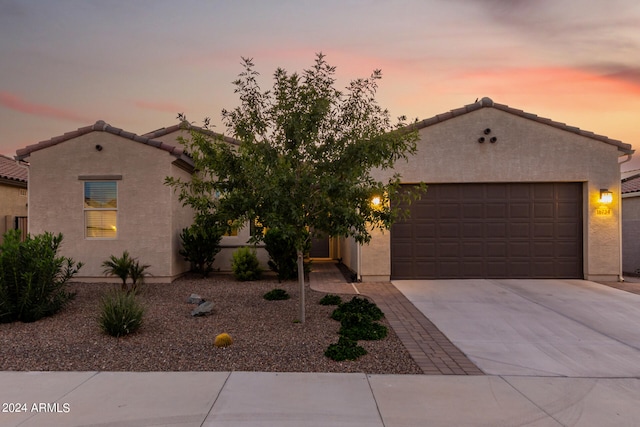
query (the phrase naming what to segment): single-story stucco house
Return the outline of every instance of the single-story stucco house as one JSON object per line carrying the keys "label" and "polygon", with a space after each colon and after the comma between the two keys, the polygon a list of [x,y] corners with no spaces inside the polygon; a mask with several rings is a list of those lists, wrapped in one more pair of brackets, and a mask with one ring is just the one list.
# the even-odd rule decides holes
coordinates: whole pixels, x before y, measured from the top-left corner
{"label": "single-story stucco house", "polygon": [[633,170],[622,174],[621,188],[622,196],[622,254],[623,252],[622,269],[624,274],[628,274],[637,275],[640,268],[640,170]]}
{"label": "single-story stucco house", "polygon": [[[384,232],[375,232],[369,245],[362,246],[347,238],[316,239],[312,252],[316,257],[339,259],[363,281],[387,281],[391,279],[459,278],[575,278],[594,280],[620,280],[622,276],[620,158],[630,158],[634,150],[627,144],[484,99],[415,124],[419,137],[417,152],[406,161],[398,161],[393,171],[374,171],[374,177],[383,181],[398,172],[406,184],[425,182],[429,186],[426,194],[410,207],[411,216]],[[139,136],[99,121],[94,125],[18,150],[17,159],[30,162],[29,199],[30,233],[51,231],[64,233],[63,254],[86,263],[78,279],[87,280],[104,277],[100,265],[110,254],[120,255],[125,249],[150,266],[151,280],[170,281],[189,269],[178,254],[180,230],[192,223],[193,211],[182,206],[175,191],[163,184],[166,176],[189,178],[194,165],[175,140],[185,131],[178,124]],[[234,236],[223,236],[223,250],[216,258],[216,267],[228,271],[231,251],[246,244],[250,233],[247,226]],[[262,249],[258,254],[264,263],[266,255]],[[229,144],[238,143],[226,137]]]}
{"label": "single-story stucco house", "polygon": [[[18,150],[16,158],[29,163],[29,232],[34,235],[47,231],[64,234],[61,253],[85,264],[74,280],[85,281],[106,280],[101,263],[111,255],[120,256],[125,249],[143,264],[150,264],[148,282],[169,282],[189,270],[189,265],[178,253],[180,246],[179,232],[193,222],[193,211],[178,200],[178,194],[164,183],[166,177],[189,179],[193,171],[193,163],[176,140],[178,136],[188,133],[179,125],[164,128],[142,136],[114,127],[102,121]],[[224,236],[223,242],[233,246],[242,236]],[[228,248],[220,257],[230,256]]]}
{"label": "single-story stucco house", "polygon": [[0,244],[2,243],[4,233],[13,229],[20,229],[26,234],[27,228],[26,224],[28,211],[27,202],[27,185],[28,175],[27,168],[18,164],[15,160],[0,154]]}
{"label": "single-story stucco house", "polygon": [[359,246],[349,239],[339,241],[339,257],[364,281],[399,279],[476,278],[572,278],[615,281],[621,279],[621,199],[619,158],[629,159],[633,153],[631,145],[493,102],[490,97],[415,124],[419,133],[418,150],[406,161],[397,161],[393,171],[377,172],[376,178],[384,180],[394,173],[399,173],[406,184],[424,182],[429,185],[426,195],[412,205],[410,219],[396,223],[388,232],[376,232],[369,245]]}

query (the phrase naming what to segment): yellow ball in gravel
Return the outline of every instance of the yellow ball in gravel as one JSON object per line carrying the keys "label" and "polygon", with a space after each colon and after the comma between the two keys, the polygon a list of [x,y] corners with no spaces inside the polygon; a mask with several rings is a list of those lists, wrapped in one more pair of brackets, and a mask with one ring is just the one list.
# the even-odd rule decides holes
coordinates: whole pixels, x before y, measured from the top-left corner
{"label": "yellow ball in gravel", "polygon": [[230,346],[233,342],[233,341],[230,335],[226,333],[222,333],[218,335],[217,335],[214,341],[214,345],[217,347],[225,347]]}

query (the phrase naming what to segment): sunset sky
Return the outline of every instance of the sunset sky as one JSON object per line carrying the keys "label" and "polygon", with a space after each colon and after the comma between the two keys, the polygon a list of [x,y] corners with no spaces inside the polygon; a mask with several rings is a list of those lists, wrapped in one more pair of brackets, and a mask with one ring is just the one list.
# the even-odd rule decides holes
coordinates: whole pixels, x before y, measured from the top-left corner
{"label": "sunset sky", "polygon": [[[313,64],[315,53],[323,51],[329,64],[335,65],[341,87],[351,79],[368,76],[375,68],[384,71],[378,99],[393,115],[422,119],[469,104],[485,96],[503,104],[629,143],[640,150],[640,2],[636,0],[283,0],[279,1],[111,0],[0,0],[0,153],[13,157],[15,150],[103,119],[111,125],[141,134],[177,123],[176,114],[183,111],[191,121],[199,123],[208,116],[221,133],[220,110],[238,105],[231,83],[241,70],[241,57],[253,58],[265,89],[271,85],[271,75],[278,65],[289,71],[301,71]],[[640,168],[640,154],[624,166],[623,170]]]}

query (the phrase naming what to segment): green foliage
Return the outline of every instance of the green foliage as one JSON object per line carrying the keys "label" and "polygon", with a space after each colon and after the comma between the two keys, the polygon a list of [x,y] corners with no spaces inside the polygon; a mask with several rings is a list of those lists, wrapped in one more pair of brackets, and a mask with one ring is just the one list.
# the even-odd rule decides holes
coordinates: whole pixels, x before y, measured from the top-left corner
{"label": "green foliage", "polygon": [[340,296],[332,294],[326,294],[319,302],[319,304],[324,305],[339,305],[343,302]]}
{"label": "green foliage", "polygon": [[142,325],[144,312],[144,308],[137,300],[135,293],[115,290],[104,295],[101,301],[100,314],[98,321],[101,328],[104,332],[114,337],[118,337],[130,334],[136,331]]}
{"label": "green foliage", "polygon": [[343,315],[341,322],[341,327],[338,334],[353,340],[379,340],[385,338],[388,333],[387,327],[378,323],[373,321],[370,317],[361,313],[348,312]]}
{"label": "green foliage", "polygon": [[[295,237],[284,233],[280,228],[273,228],[266,231],[264,238],[265,248],[269,254],[270,259],[268,265],[272,271],[277,273],[279,281],[294,279],[298,277],[297,256],[297,250],[295,244]],[[302,252],[306,253],[310,248],[311,241],[307,240],[308,243]],[[305,263],[305,271],[309,264]]]}
{"label": "green foliage", "polygon": [[71,258],[56,256],[63,239],[62,234],[54,235],[48,232],[34,236],[28,235],[24,242],[20,242],[20,232],[16,229],[4,234],[4,240],[0,248],[0,323],[16,321],[31,322],[58,312],[75,294],[67,292],[66,287],[67,283],[78,271],[82,267],[82,263],[76,263]]}
{"label": "green foliage", "polygon": [[364,298],[354,296],[349,302],[339,305],[330,316],[335,320],[341,321],[346,313],[353,313],[368,317],[373,321],[380,320],[384,315],[377,305]]}
{"label": "green foliage", "polygon": [[[396,161],[416,152],[417,131],[402,116],[393,124],[389,112],[377,103],[376,94],[382,73],[376,69],[369,77],[352,80],[344,92],[336,88],[335,67],[328,64],[323,54],[317,54],[314,64],[300,74],[278,68],[273,75],[273,86],[267,90],[261,89],[252,59],[243,58],[244,69],[233,83],[241,104],[235,108],[222,111],[222,118],[230,136],[239,141],[239,146],[232,146],[220,135],[193,129],[188,139],[181,139],[198,172],[189,181],[168,177],[166,183],[180,190],[180,200],[200,213],[215,212],[239,225],[255,220],[259,227],[252,237],[254,243],[263,239],[262,229],[278,229],[291,239],[298,253],[302,254],[310,238],[307,229],[318,235],[353,237],[357,243],[369,243],[373,229],[387,229],[406,209],[401,202],[415,200],[425,185],[416,185],[413,191],[400,191],[400,175],[390,173],[386,182],[375,179],[371,171],[391,171]],[[301,280],[301,320],[304,321],[304,281]],[[382,202],[375,207],[371,202],[374,195]],[[180,115],[183,125],[189,127],[185,117]],[[205,131],[210,123],[205,120]]]}
{"label": "green foliage", "polygon": [[285,291],[286,290],[276,288],[264,294],[263,298],[267,300],[286,300],[290,298],[289,294]]}
{"label": "green foliage", "polygon": [[183,256],[185,260],[191,263],[192,270],[200,274],[205,277],[213,270],[212,266],[216,255],[221,250],[220,243],[223,233],[218,227],[212,226],[203,221],[197,221],[189,227],[182,230],[180,237],[182,244],[182,249],[179,250],[179,254]]}
{"label": "green foliage", "polygon": [[249,247],[240,247],[232,255],[232,270],[235,278],[240,281],[249,281],[260,280],[262,272],[255,250]]}
{"label": "green foliage", "polygon": [[354,360],[363,355],[367,354],[367,351],[362,347],[358,345],[356,341],[343,336],[342,335],[339,339],[337,344],[331,344],[324,353],[326,357],[328,357],[336,361]]}
{"label": "green foliage", "polygon": [[[144,275],[149,265],[140,265],[137,259],[130,256],[130,254],[125,250],[120,258],[113,255],[107,260],[102,263],[103,271],[106,274],[119,277],[122,280],[121,289],[127,292],[137,292],[144,281]],[[130,286],[126,283],[128,278],[131,278],[132,282]]]}

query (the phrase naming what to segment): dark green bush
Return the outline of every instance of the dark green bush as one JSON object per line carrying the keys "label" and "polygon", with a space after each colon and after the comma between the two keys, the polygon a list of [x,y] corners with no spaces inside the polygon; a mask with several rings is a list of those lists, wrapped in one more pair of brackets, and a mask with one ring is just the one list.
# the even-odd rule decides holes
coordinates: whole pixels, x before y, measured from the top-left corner
{"label": "dark green bush", "polygon": [[385,338],[388,333],[387,327],[371,320],[369,316],[358,313],[345,313],[341,320],[341,327],[338,334],[355,341],[360,340],[379,340]]}
{"label": "dark green bush", "polygon": [[100,314],[98,321],[101,328],[104,332],[112,336],[119,337],[135,332],[142,324],[144,311],[144,307],[138,302],[134,293],[120,290],[121,291],[112,291],[104,295],[101,301]]}
{"label": "dark green bush", "polygon": [[[103,271],[106,274],[119,277],[122,280],[121,289],[127,292],[137,292],[144,281],[144,274],[149,265],[140,265],[137,259],[130,256],[130,254],[125,250],[122,256],[118,257],[111,255],[110,258],[102,263]],[[127,283],[127,279],[130,277],[132,282],[130,287]]]}
{"label": "dark green bush", "polygon": [[24,242],[20,242],[20,233],[17,229],[4,234],[4,241],[0,248],[0,322],[10,322],[15,321],[32,322],[53,314],[59,311],[75,294],[67,292],[66,287],[67,283],[78,271],[82,267],[82,263],[76,263],[70,258],[56,256],[63,238],[62,234],[54,235],[48,232],[34,236],[28,235]]}
{"label": "dark green bush", "polygon": [[285,291],[286,290],[276,288],[264,294],[263,298],[267,300],[286,300],[290,298],[289,294]]}
{"label": "dark green bush", "polygon": [[[265,233],[264,240],[265,246],[270,258],[267,264],[271,270],[277,273],[279,281],[285,280],[289,280],[297,278],[298,271],[297,264],[297,251],[293,239],[277,228],[271,228]],[[310,248],[310,238],[307,246],[304,250],[305,254]],[[309,263],[305,263],[305,273],[308,273]]]}
{"label": "dark green bush", "polygon": [[366,299],[360,297],[354,296],[349,302],[341,304],[335,309],[331,316],[332,319],[341,321],[345,313],[355,313],[367,316],[374,321],[380,320],[384,315],[382,311],[378,308],[376,304],[371,302]]}
{"label": "dark green bush", "polygon": [[320,305],[339,305],[343,302],[340,296],[331,294],[326,294],[319,302]]}
{"label": "dark green bush", "polygon": [[261,278],[262,270],[260,267],[255,250],[248,247],[240,247],[232,255],[232,270],[235,278],[240,281],[249,281],[258,280]]}
{"label": "dark green bush", "polygon": [[179,254],[183,256],[185,260],[191,262],[191,270],[200,274],[205,277],[213,270],[212,266],[216,255],[221,250],[220,243],[223,233],[217,228],[200,224],[196,222],[189,227],[182,230],[180,237],[182,244],[182,249],[179,250]]}
{"label": "dark green bush", "polygon": [[326,357],[328,357],[336,361],[354,360],[363,355],[367,354],[367,351],[362,347],[356,344],[358,342],[342,336],[339,339],[337,344],[331,344],[324,353]]}

